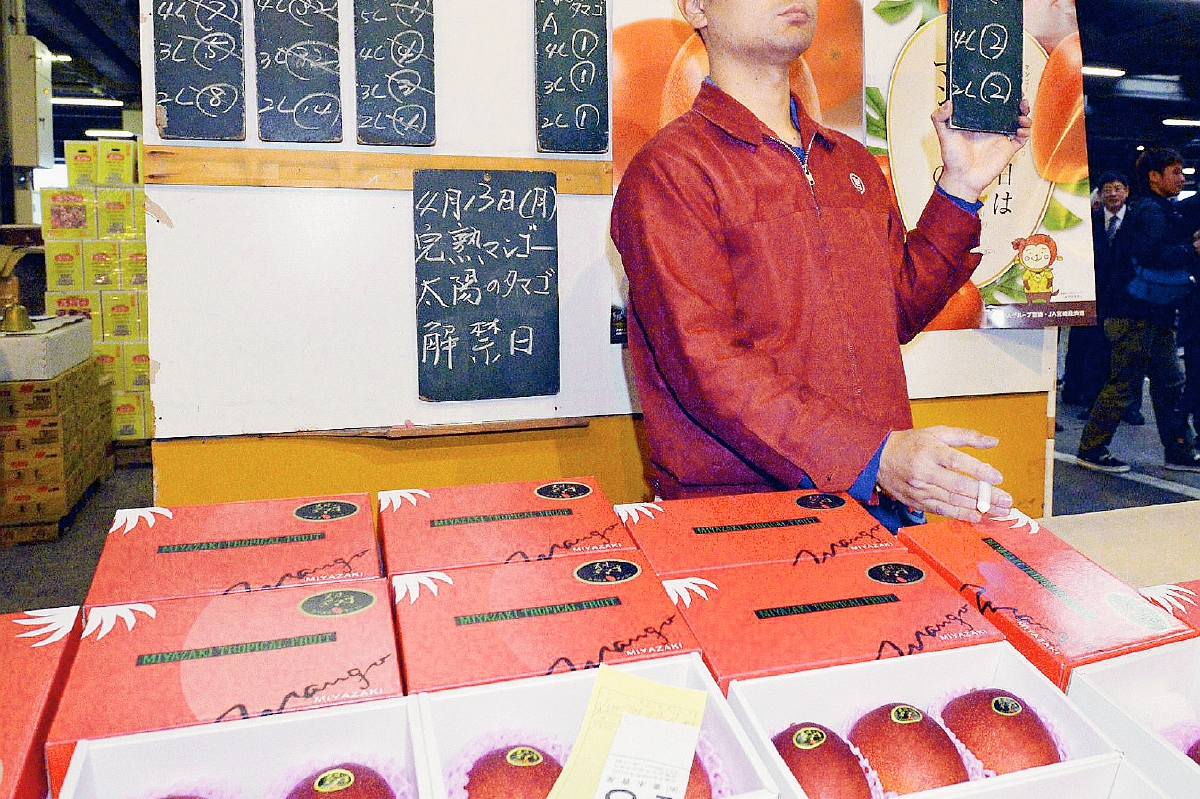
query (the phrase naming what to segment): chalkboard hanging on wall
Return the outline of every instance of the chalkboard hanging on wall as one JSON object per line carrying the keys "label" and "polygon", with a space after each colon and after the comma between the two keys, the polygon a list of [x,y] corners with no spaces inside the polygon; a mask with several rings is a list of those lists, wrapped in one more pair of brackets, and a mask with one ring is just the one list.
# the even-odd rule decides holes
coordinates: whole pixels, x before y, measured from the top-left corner
{"label": "chalkboard hanging on wall", "polygon": [[342,120],[339,78],[339,44],[337,0],[256,0],[254,26],[257,45],[257,76],[259,135],[261,140],[277,142],[341,142]]}
{"label": "chalkboard hanging on wall", "polygon": [[535,0],[537,33],[536,70],[536,114],[538,151],[543,152],[568,153],[605,153],[609,147],[608,60],[606,0],[583,2],[576,0]]}
{"label": "chalkboard hanging on wall", "polygon": [[1018,128],[1019,106],[1022,92],[1023,54],[1023,0],[949,0],[947,38],[947,88],[953,106],[950,124],[953,128],[1013,134]]}
{"label": "chalkboard hanging on wall", "polygon": [[383,145],[433,145],[435,141],[434,50],[433,0],[355,0],[355,24],[357,141],[362,144]]}
{"label": "chalkboard hanging on wall", "polygon": [[558,253],[555,172],[452,170],[419,170],[414,173],[414,212],[418,383],[420,398],[429,401],[477,400],[552,395],[559,393]]}
{"label": "chalkboard hanging on wall", "polygon": [[153,22],[156,123],[163,139],[244,140],[246,135],[245,86],[243,53],[244,37],[242,6],[239,0],[161,0],[154,4]]}

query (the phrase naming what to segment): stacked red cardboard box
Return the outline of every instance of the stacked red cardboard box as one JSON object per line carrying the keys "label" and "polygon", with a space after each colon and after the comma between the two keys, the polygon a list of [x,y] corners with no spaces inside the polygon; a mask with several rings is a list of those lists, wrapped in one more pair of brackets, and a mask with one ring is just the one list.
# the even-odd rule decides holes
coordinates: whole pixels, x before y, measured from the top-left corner
{"label": "stacked red cardboard box", "polygon": [[69,513],[88,487],[112,469],[108,430],[110,415],[107,385],[102,385],[96,364],[90,358],[51,379],[0,383],[0,477],[4,494],[0,503],[0,543],[12,543],[31,539],[23,536],[24,524],[45,527]]}
{"label": "stacked red cardboard box", "polygon": [[47,782],[42,747],[71,663],[79,643],[80,627],[78,606],[0,615],[0,662],[3,666],[4,689],[0,692],[0,797],[7,799],[43,799],[47,794]]}
{"label": "stacked red cardboard box", "polygon": [[373,514],[368,494],[119,511],[107,539],[86,604],[82,640],[46,742],[46,759],[53,790],[60,790],[78,741],[205,723],[272,715],[287,711],[400,695],[402,690],[387,582],[381,578]]}
{"label": "stacked red cardboard box", "polygon": [[145,195],[137,174],[138,148],[133,141],[107,139],[96,141],[69,141],[64,143],[69,187],[42,190],[42,226],[46,249],[47,280],[46,309],[49,314],[90,316],[95,353],[105,373],[111,377],[112,439],[142,440],[153,436],[153,413],[149,397],[150,363],[147,330],[147,257],[145,229]]}
{"label": "stacked red cardboard box", "polygon": [[381,529],[385,561],[392,580],[407,687],[414,692],[553,673],[698,650],[698,644],[666,596],[649,563],[635,547],[597,483],[591,477],[557,481],[392,491],[380,493]]}
{"label": "stacked red cardboard box", "polygon": [[1198,633],[1162,610],[1037,523],[1016,511],[1004,517],[988,516],[976,524],[949,520],[900,530],[900,539],[921,555],[975,607],[1004,632],[1018,650],[1063,690],[1067,688],[1074,667],[1193,637]]}

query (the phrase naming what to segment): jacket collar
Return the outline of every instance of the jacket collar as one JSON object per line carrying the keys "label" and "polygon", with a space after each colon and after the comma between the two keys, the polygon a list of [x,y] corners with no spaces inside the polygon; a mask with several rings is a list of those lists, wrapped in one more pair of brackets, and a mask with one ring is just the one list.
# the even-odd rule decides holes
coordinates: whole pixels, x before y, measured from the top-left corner
{"label": "jacket collar", "polygon": [[[715,83],[707,79],[702,82],[700,90],[693,105],[693,109],[729,135],[753,146],[758,146],[768,139],[777,141],[775,134],[747,108],[731,96],[722,91]],[[802,139],[806,148],[814,135],[827,147],[831,147],[836,143],[831,131],[813,120],[804,109],[800,100],[794,93],[792,96],[798,110]]]}

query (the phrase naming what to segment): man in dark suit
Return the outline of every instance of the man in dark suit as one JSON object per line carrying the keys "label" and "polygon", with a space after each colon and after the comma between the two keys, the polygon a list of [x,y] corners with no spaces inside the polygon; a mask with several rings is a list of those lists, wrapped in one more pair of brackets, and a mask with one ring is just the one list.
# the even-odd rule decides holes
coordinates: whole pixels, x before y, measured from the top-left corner
{"label": "man in dark suit", "polygon": [[1146,198],[1115,213],[1104,209],[1103,242],[1098,242],[1097,275],[1098,314],[1103,318],[1104,333],[1111,346],[1110,376],[1092,407],[1090,417],[1082,433],[1077,456],[1078,465],[1097,471],[1115,473],[1130,471],[1130,466],[1107,452],[1111,440],[1144,375],[1150,377],[1150,389],[1159,435],[1164,447],[1164,465],[1167,469],[1200,472],[1200,456],[1194,451],[1182,408],[1183,375],[1177,355],[1174,325],[1178,302],[1152,302],[1132,296],[1128,289],[1136,274],[1135,263],[1166,270],[1181,265],[1200,267],[1200,260],[1189,241],[1185,249],[1177,238],[1168,201],[1182,189],[1182,160],[1175,151],[1158,150],[1145,153],[1138,161],[1138,174],[1147,190]]}
{"label": "man in dark suit", "polygon": [[[1128,179],[1122,173],[1110,171],[1100,175],[1095,206],[1092,212],[1093,249],[1097,292],[1098,313],[1096,325],[1070,327],[1060,397],[1068,405],[1082,405],[1085,409],[1079,418],[1085,420],[1090,417],[1090,409],[1110,375],[1110,346],[1103,330],[1104,312],[1110,304],[1104,294],[1108,289],[1111,240],[1123,220],[1130,194]],[[1140,424],[1140,392],[1135,388],[1133,402],[1123,418],[1126,423]]]}

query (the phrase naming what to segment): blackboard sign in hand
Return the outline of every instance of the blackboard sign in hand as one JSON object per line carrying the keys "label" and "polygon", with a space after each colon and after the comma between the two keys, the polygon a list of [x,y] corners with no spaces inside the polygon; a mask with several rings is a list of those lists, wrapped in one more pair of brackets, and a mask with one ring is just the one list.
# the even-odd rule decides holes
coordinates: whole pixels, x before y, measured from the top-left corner
{"label": "blackboard sign in hand", "polygon": [[242,6],[239,0],[159,0],[153,4],[154,70],[156,124],[163,139],[245,140],[245,118],[244,39]]}
{"label": "blackboard sign in hand", "polygon": [[340,142],[342,119],[339,73],[339,37],[337,0],[256,0],[254,26],[257,45],[257,73],[259,134],[263,141],[286,142]]}
{"label": "blackboard sign in hand", "polygon": [[433,0],[355,0],[355,23],[357,140],[360,144],[433,146],[435,140],[434,63],[434,31]]}
{"label": "blackboard sign in hand", "polygon": [[558,252],[555,172],[452,170],[418,170],[413,175],[418,383],[420,398],[429,401],[474,400],[552,395],[559,392]]}
{"label": "blackboard sign in hand", "polygon": [[606,0],[536,0],[536,114],[538,151],[543,152],[584,153],[604,153],[609,147],[608,58]]}
{"label": "blackboard sign in hand", "polygon": [[1019,107],[1022,93],[1023,57],[1023,0],[950,0],[947,29],[947,92],[953,104],[950,126],[959,129],[1013,134],[1018,128]]}

